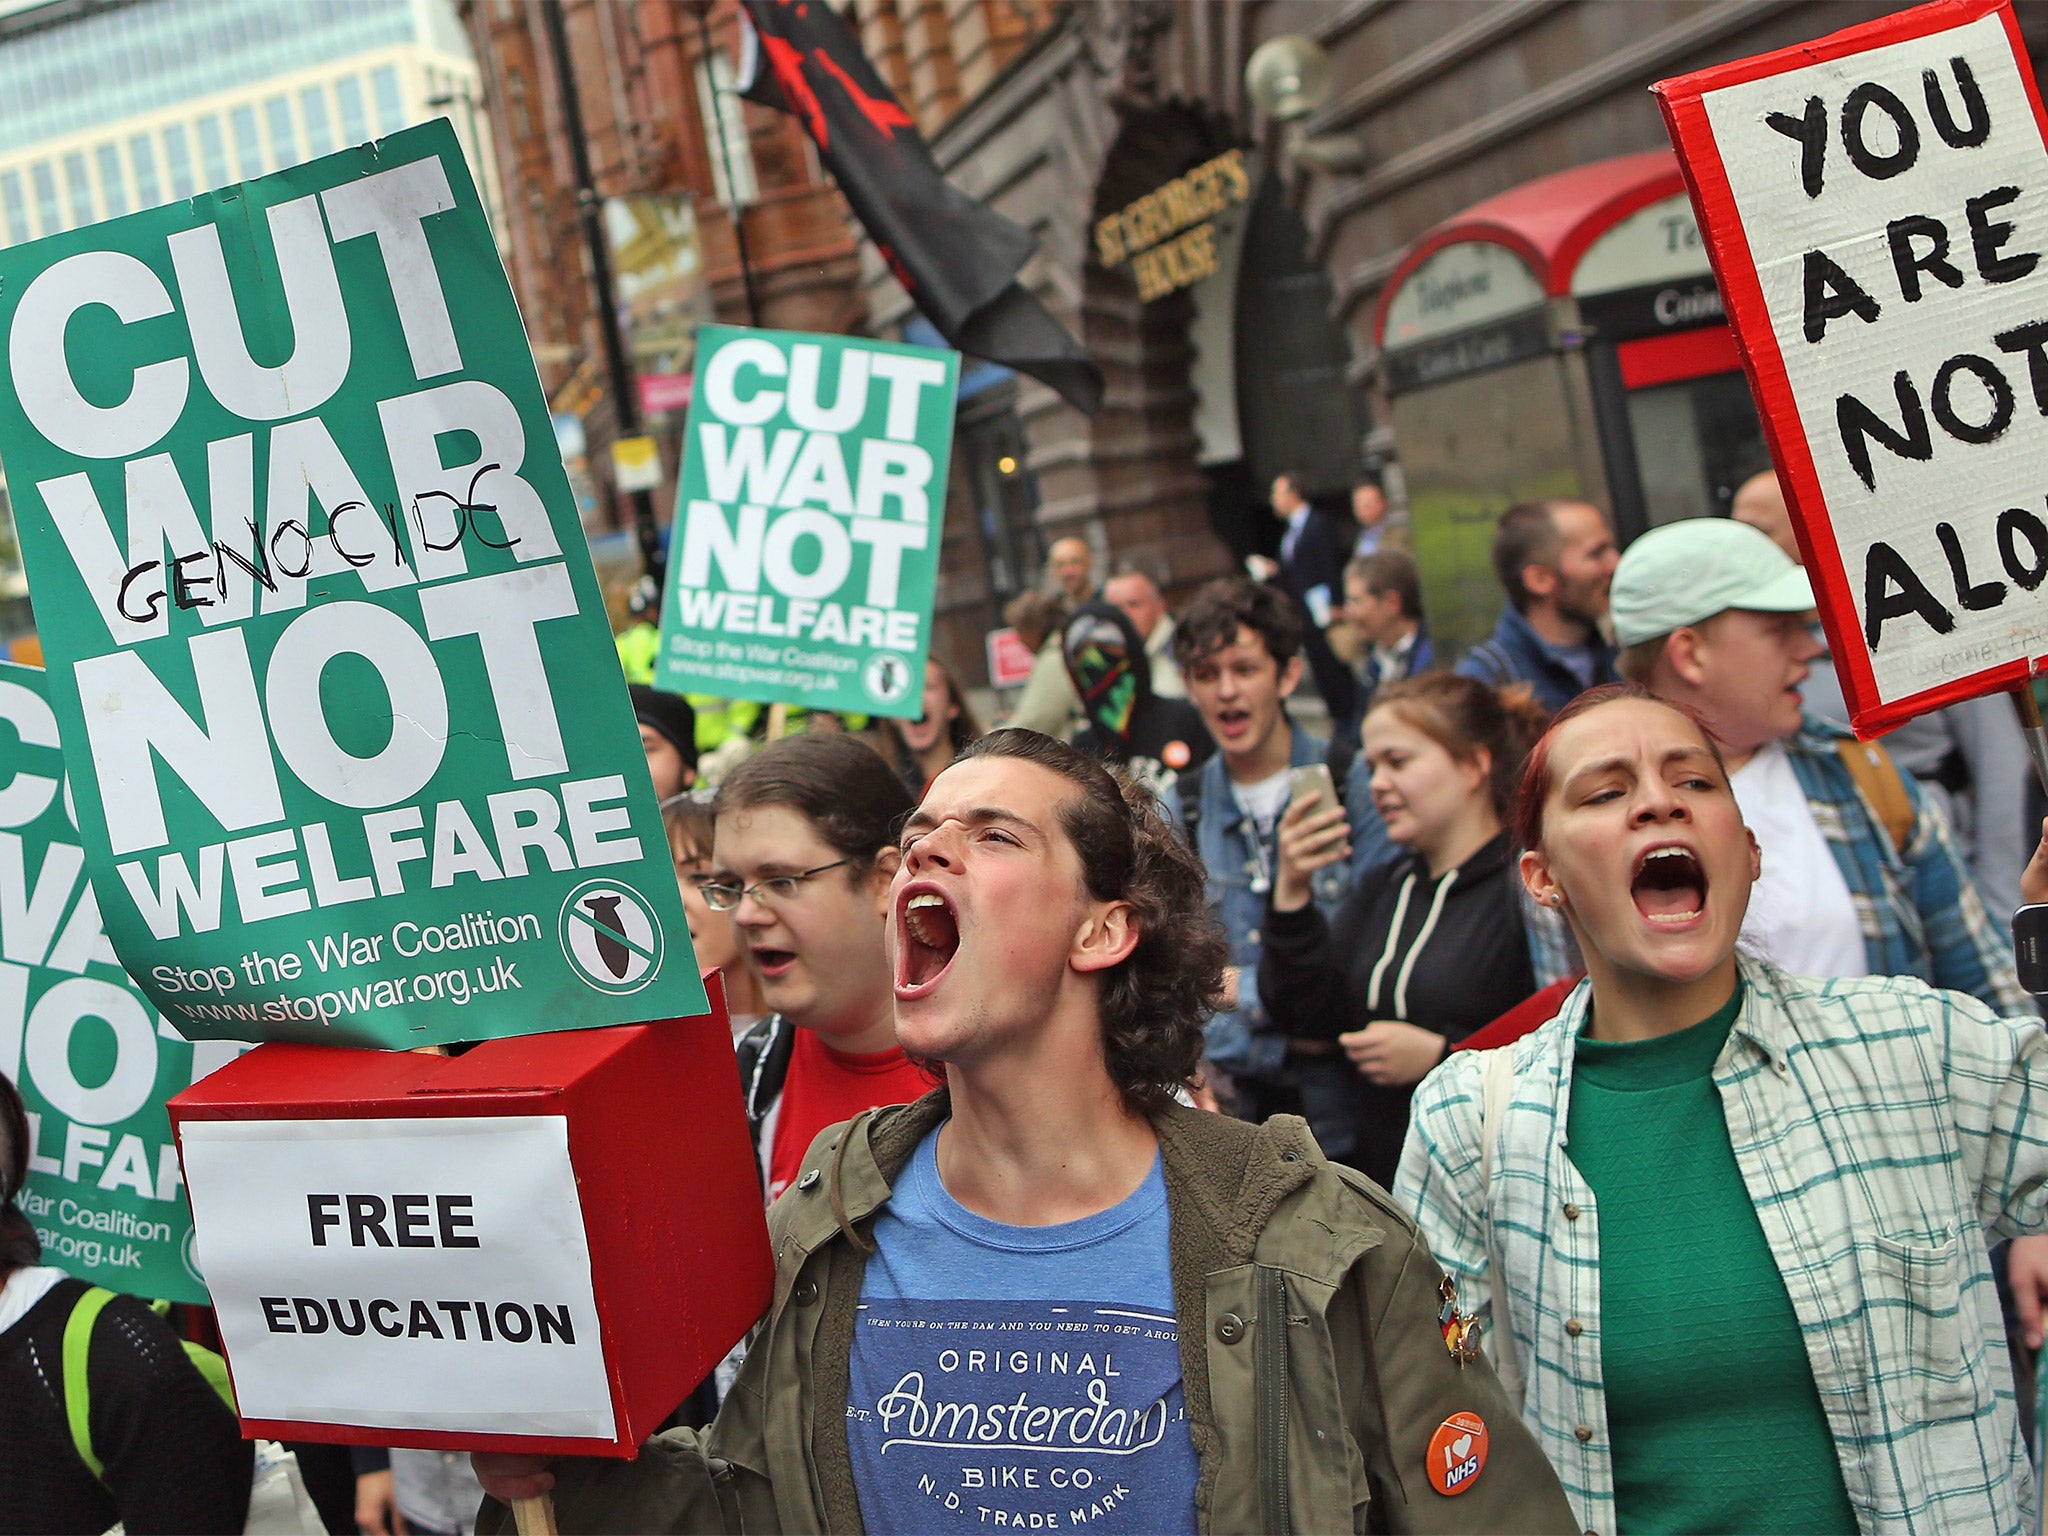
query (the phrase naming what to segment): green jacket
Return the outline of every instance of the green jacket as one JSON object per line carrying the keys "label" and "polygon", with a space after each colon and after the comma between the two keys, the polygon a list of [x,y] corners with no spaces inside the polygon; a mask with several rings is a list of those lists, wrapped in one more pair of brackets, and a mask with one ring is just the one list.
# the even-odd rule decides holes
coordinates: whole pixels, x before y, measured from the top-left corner
{"label": "green jacket", "polygon": [[[1410,1221],[1377,1186],[1324,1158],[1300,1119],[1283,1115],[1261,1127],[1176,1106],[1156,1117],[1171,1219],[1171,1261],[1189,1428],[1201,1463],[1195,1500],[1203,1532],[1457,1531],[1577,1532],[1559,1483],[1484,1361],[1458,1366],[1439,1328],[1441,1273]],[[632,1463],[576,1458],[557,1466],[556,1511],[563,1532],[858,1532],[863,1529],[845,1430],[850,1355],[869,1233],[897,1172],[950,1107],[943,1088],[910,1105],[873,1110],[819,1135],[800,1176],[769,1213],[778,1267],[773,1302],[715,1423],[706,1431],[673,1430],[650,1441]],[[1432,1436],[1450,1415],[1476,1412],[1489,1432],[1485,1466],[1455,1497],[1437,1493],[1425,1469]],[[510,1512],[487,1500],[480,1532],[510,1532]]]}

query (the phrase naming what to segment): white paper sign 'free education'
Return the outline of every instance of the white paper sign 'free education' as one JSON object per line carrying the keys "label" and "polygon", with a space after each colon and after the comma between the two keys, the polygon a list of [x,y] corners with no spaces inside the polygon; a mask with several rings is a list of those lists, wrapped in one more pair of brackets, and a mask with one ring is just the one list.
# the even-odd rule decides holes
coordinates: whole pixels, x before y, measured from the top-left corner
{"label": "white paper sign 'free education'", "polygon": [[565,1117],[525,1116],[317,1121],[191,1121],[182,1128],[182,1148],[205,1266],[244,1418],[435,1431],[607,1438],[614,1433],[614,1413],[591,1282],[591,1263],[569,1155]]}

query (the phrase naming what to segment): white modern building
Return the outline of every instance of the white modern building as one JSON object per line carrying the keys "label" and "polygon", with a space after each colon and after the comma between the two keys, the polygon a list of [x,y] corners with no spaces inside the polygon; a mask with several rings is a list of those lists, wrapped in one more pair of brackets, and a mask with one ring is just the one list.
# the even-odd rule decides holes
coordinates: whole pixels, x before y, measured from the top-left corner
{"label": "white modern building", "polygon": [[[0,0],[0,247],[15,245],[273,172],[444,115],[454,125],[493,219],[498,204],[480,77],[452,0]],[[10,642],[30,624],[4,483],[0,479],[0,642]]]}
{"label": "white modern building", "polygon": [[492,169],[479,74],[450,0],[14,0],[0,0],[0,245],[16,244],[288,167],[440,115],[450,117],[493,209]]}

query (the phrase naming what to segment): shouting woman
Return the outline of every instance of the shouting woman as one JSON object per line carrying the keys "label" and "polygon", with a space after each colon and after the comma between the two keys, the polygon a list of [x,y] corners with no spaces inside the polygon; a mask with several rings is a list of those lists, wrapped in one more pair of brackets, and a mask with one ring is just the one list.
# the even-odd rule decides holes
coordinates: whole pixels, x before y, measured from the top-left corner
{"label": "shouting woman", "polygon": [[2002,1019],[1975,999],[1901,976],[1822,981],[1788,974],[1735,950],[1762,853],[1744,825],[1715,744],[1688,713],[1628,685],[1593,690],[1562,710],[1532,753],[1516,805],[1521,875],[1531,895],[1569,919],[1590,973],[1553,1020],[1502,1051],[1458,1053],[1420,1085],[1397,1187],[1485,1334],[1588,1530],[1796,1532],[2020,1531],[2030,1483],[1984,1238],[2040,1231],[2048,1201],[2048,1121],[2030,1120],[2033,1093],[2048,1090],[2048,1040],[2038,1019]]}

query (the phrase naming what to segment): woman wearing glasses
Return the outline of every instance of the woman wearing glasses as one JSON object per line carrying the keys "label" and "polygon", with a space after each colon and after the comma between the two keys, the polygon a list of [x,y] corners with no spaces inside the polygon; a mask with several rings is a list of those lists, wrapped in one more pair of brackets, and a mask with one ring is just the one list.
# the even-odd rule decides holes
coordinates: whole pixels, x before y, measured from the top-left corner
{"label": "woman wearing glasses", "polygon": [[891,969],[885,947],[889,884],[898,862],[894,838],[915,802],[901,779],[875,750],[847,734],[807,733],[773,742],[731,772],[716,797],[711,881],[699,887],[710,908],[728,914],[740,947],[755,965],[768,1015],[738,1045],[742,1082],[767,1196],[772,1202],[795,1175],[816,1133],[867,1108],[912,1101],[934,1086],[934,1080],[906,1058],[896,1043]]}

